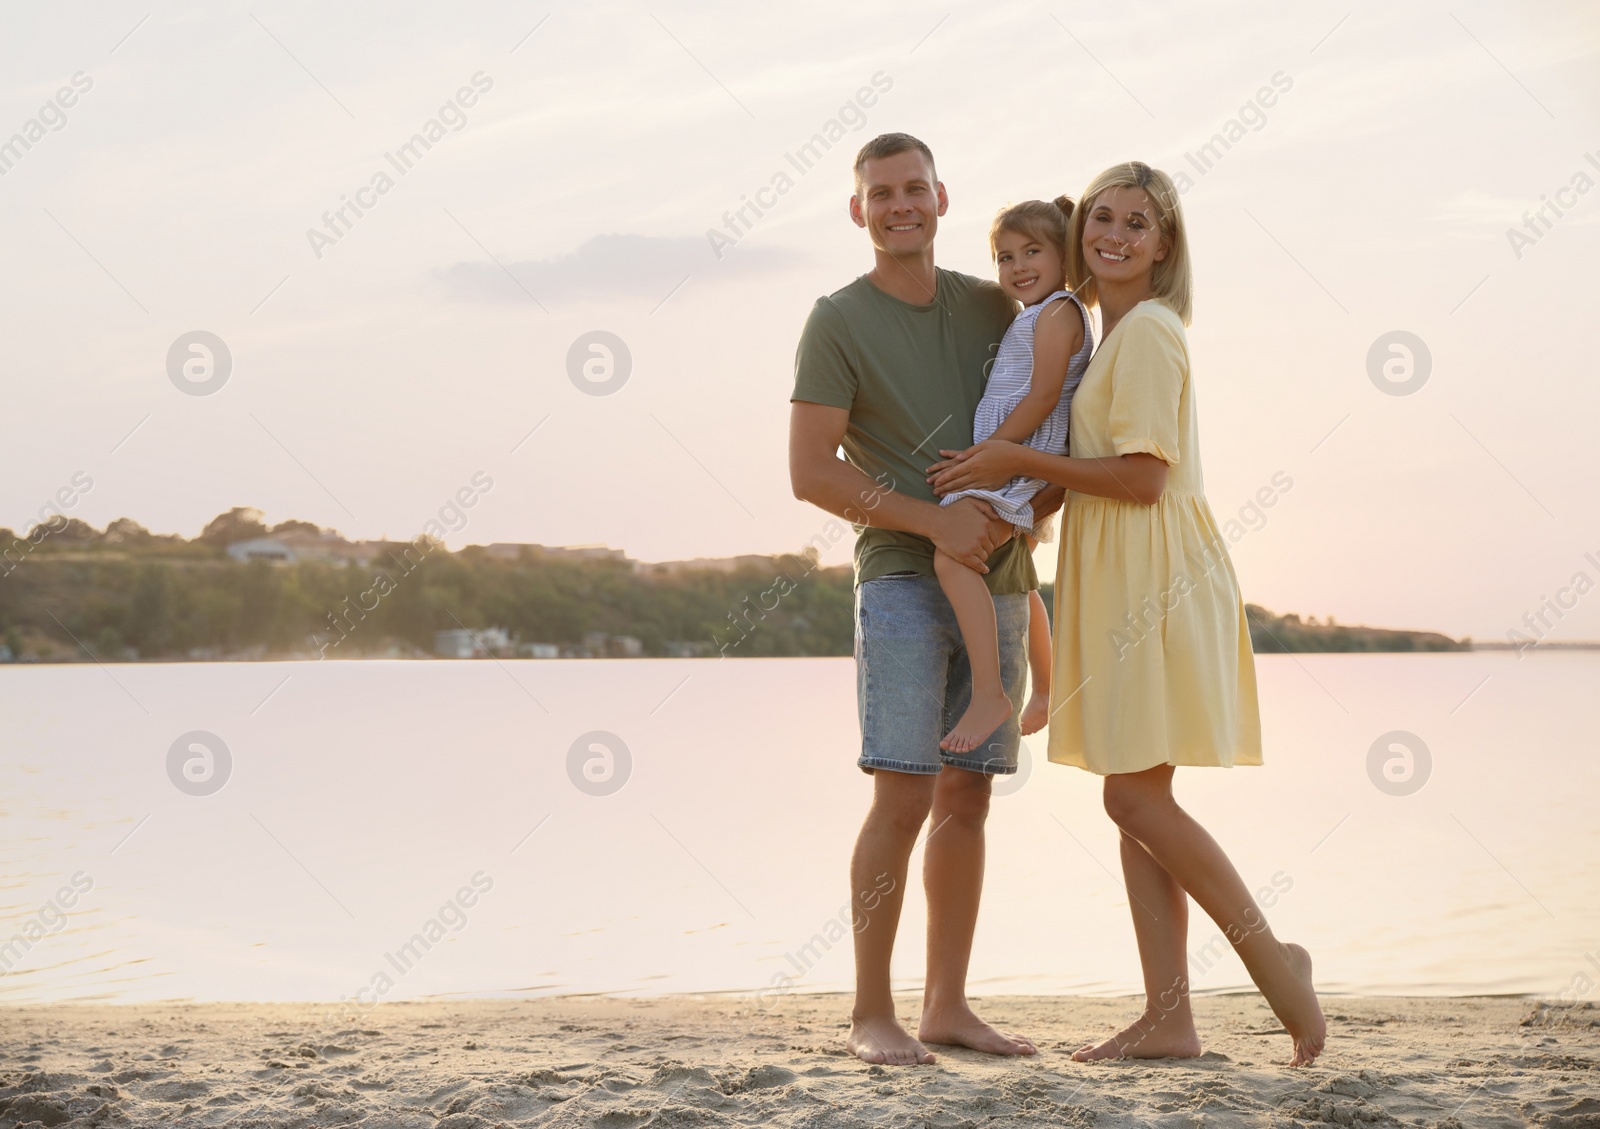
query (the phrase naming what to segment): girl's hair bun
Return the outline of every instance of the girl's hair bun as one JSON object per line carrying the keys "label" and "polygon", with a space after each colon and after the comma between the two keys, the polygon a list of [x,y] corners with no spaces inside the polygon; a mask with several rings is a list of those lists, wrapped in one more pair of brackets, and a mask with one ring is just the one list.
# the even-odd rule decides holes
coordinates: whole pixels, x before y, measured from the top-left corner
{"label": "girl's hair bun", "polygon": [[1060,195],[1053,200],[1054,205],[1060,210],[1064,217],[1070,219],[1074,209],[1074,201],[1068,195]]}

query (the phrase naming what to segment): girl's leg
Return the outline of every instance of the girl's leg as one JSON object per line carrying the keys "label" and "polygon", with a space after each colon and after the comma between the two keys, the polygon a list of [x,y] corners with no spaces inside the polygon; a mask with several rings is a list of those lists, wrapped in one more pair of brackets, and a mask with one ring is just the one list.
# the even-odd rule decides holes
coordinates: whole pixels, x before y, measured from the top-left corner
{"label": "girl's leg", "polygon": [[1049,719],[1049,699],[1052,675],[1052,648],[1048,615],[1041,595],[1037,589],[1030,593],[1030,612],[1028,630],[1028,656],[1031,686],[1029,699],[1019,718],[1021,734],[1030,735],[1044,728]]}
{"label": "girl's leg", "polygon": [[1124,831],[1120,837],[1121,857],[1140,956],[1146,997],[1145,1011],[1131,1024],[1104,1042],[1084,1046],[1072,1055],[1076,1061],[1126,1057],[1150,1058],[1199,1056],[1202,1047],[1194,1028],[1189,999],[1186,943],[1188,896],[1174,878],[1133,838]]}
{"label": "girl's leg", "polygon": [[1322,1052],[1326,1035],[1324,1019],[1313,987],[1310,955],[1301,946],[1278,942],[1245,884],[1217,842],[1176,803],[1171,791],[1173,766],[1163,765],[1141,772],[1107,776],[1105,788],[1105,808],[1124,833],[1141,844],[1151,857],[1206,911],[1231,943],[1260,990],[1294,1042],[1292,1065],[1307,1065]]}
{"label": "girl's leg", "polygon": [[1005,694],[1001,683],[997,624],[992,596],[980,574],[937,550],[934,559],[936,576],[955,613],[969,660],[972,684],[969,706],[951,730],[940,742],[940,747],[952,753],[966,753],[976,748],[1011,715],[1012,704]]}

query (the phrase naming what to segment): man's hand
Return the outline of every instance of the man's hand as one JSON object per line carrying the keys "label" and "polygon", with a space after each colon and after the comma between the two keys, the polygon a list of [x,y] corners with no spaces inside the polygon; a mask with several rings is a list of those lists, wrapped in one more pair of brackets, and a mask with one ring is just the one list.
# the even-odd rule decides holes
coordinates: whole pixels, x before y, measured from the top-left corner
{"label": "man's hand", "polygon": [[987,558],[1016,532],[1016,527],[1000,518],[988,503],[976,498],[963,498],[948,506],[941,507],[931,538],[936,548],[950,557],[980,573],[988,573]]}

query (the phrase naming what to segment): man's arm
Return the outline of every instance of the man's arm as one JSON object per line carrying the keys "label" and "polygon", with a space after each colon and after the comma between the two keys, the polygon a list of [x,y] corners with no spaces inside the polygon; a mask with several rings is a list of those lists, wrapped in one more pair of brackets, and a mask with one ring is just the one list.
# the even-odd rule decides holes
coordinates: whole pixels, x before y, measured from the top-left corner
{"label": "man's arm", "polygon": [[1058,485],[1049,484],[1037,491],[1032,500],[1032,508],[1036,522],[1042,520],[1060,509],[1065,499],[1066,493],[1065,488]]}
{"label": "man's arm", "polygon": [[881,484],[839,457],[837,453],[848,426],[849,413],[847,409],[795,400],[792,404],[789,454],[791,483],[795,497],[856,524],[898,530],[928,538],[940,551],[981,573],[989,571],[985,562],[995,548],[1005,543],[1015,530],[1009,523],[995,517],[991,508],[977,499],[963,499],[950,506],[942,506],[894,492],[892,483]]}

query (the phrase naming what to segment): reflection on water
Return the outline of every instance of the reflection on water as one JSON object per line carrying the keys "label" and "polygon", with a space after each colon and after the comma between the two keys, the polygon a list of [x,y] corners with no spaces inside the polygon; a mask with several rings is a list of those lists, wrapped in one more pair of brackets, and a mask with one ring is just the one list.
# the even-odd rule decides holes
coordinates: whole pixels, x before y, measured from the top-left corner
{"label": "reflection on water", "polygon": [[[850,659],[334,663],[12,667],[0,672],[6,730],[0,760],[0,1000],[391,1000],[435,995],[752,991],[788,982],[800,990],[845,989],[851,976],[845,867],[871,784],[853,765],[857,735]],[[1592,754],[1600,654],[1263,655],[1258,661],[1268,766],[1178,773],[1179,797],[1226,846],[1282,936],[1309,944],[1324,991],[1417,994],[1560,992],[1600,960],[1600,913],[1593,900],[1600,833],[1591,814],[1600,771]],[[1139,975],[1112,827],[1100,808],[1097,778],[1045,762],[1036,739],[1023,777],[1002,786],[990,820],[988,881],[971,976],[976,993],[1137,992]],[[1226,990],[1248,981],[1210,921],[1194,912],[1188,951],[1196,991]],[[913,893],[902,925],[897,977],[909,988],[921,978],[922,898]]]}

